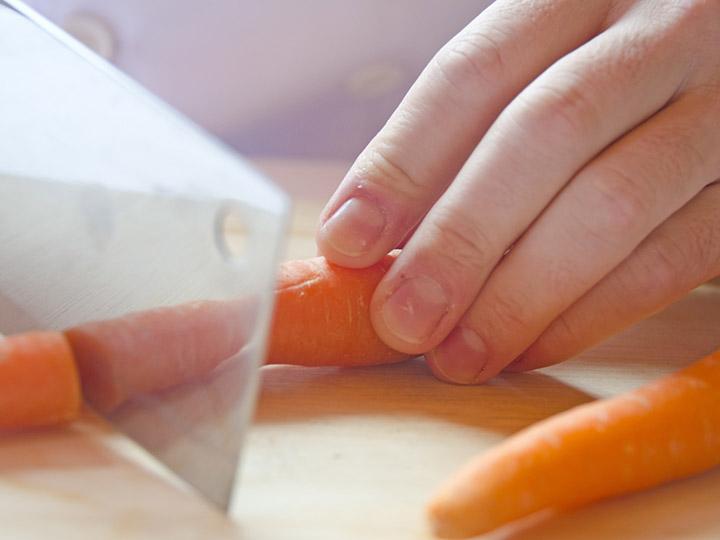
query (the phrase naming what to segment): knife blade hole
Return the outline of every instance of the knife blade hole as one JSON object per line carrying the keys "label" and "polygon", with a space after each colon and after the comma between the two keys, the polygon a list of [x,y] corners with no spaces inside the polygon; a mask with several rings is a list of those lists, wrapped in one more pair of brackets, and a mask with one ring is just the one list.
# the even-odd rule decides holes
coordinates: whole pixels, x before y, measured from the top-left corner
{"label": "knife blade hole", "polygon": [[228,261],[237,262],[244,259],[247,255],[250,231],[245,221],[238,210],[231,208],[223,208],[218,214],[216,221],[216,242],[221,253]]}

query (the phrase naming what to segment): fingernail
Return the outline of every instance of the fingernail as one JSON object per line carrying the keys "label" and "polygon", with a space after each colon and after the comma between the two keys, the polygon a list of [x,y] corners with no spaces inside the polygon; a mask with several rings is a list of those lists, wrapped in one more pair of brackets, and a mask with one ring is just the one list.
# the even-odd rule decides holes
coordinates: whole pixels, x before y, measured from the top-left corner
{"label": "fingernail", "polygon": [[342,205],[325,223],[322,228],[322,233],[326,242],[336,251],[344,255],[354,257],[365,253],[377,242],[386,226],[386,218],[380,209],[371,201],[361,198],[351,198]]}
{"label": "fingernail", "polygon": [[442,344],[431,353],[434,366],[442,377],[451,382],[459,384],[475,384],[481,380],[486,362],[487,350],[482,338],[474,331],[467,327],[456,327]]}
{"label": "fingernail", "polygon": [[399,338],[409,343],[420,343],[426,340],[433,332],[447,312],[449,304],[444,290],[434,279],[424,276],[418,276],[404,281],[385,302],[381,311],[383,320],[388,329]]}

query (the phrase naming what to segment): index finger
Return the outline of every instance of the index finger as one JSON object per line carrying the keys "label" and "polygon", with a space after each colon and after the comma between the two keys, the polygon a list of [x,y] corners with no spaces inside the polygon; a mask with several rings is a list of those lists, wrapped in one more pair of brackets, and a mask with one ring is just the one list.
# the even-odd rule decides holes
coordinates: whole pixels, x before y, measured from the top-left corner
{"label": "index finger", "polygon": [[474,20],[436,54],[387,123],[357,159],[322,213],[317,239],[320,252],[334,263],[350,267],[368,267],[398,245],[426,213],[452,180],[479,141],[501,111],[517,94],[549,65],[599,32],[605,23],[610,2],[599,0],[580,2],[572,0],[499,0]]}

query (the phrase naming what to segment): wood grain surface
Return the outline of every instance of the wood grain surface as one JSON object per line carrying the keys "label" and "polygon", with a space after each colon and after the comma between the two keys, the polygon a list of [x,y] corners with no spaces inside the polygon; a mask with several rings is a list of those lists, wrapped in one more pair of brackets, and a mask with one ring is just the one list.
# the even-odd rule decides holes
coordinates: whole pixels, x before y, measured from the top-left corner
{"label": "wood grain surface", "polygon": [[[295,539],[430,539],[422,508],[435,487],[467,459],[535,421],[587,401],[625,391],[679,367],[720,346],[720,289],[707,284],[660,314],[564,364],[529,374],[504,375],[481,387],[459,387],[436,382],[420,359],[392,366],[357,369],[313,369],[276,366],[265,368],[254,424],[247,439],[233,521],[225,518],[193,493],[180,486],[140,450],[89,412],[71,426],[0,437],[0,538],[23,539]],[[486,538],[561,539],[711,539],[720,538],[717,509],[720,498],[720,470],[645,492],[593,505],[578,512],[500,531]],[[312,201],[298,201],[288,257],[314,256],[313,228],[325,191],[319,190]],[[267,165],[278,177],[308,178],[312,174],[300,163]],[[336,181],[341,167],[323,169],[328,187]]]}

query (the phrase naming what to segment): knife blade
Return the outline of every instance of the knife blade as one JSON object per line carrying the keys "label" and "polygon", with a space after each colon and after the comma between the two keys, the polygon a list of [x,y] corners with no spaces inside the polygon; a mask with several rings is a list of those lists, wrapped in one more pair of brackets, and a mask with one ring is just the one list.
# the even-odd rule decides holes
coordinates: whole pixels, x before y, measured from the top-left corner
{"label": "knife blade", "polygon": [[[7,334],[38,329],[62,329],[193,302],[249,300],[237,322],[238,346],[226,351],[209,372],[190,376],[168,388],[136,395],[104,417],[192,487],[225,511],[231,506],[242,443],[254,403],[258,372],[272,311],[274,274],[287,226],[288,199],[238,155],[17,0],[0,1],[0,142],[0,331]],[[152,328],[139,328],[161,353],[176,354],[184,345],[177,332],[152,333]],[[127,353],[125,360],[141,370],[151,360]]]}

